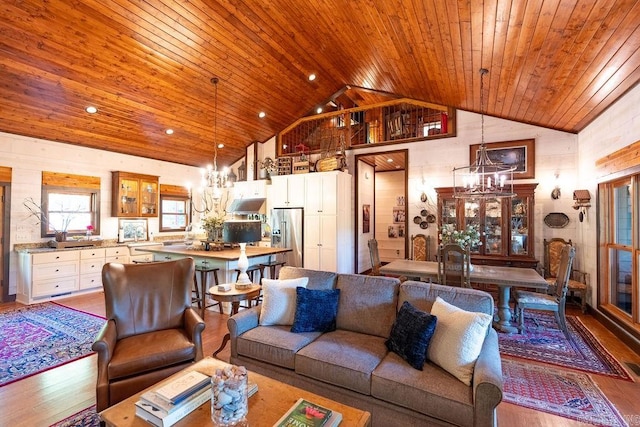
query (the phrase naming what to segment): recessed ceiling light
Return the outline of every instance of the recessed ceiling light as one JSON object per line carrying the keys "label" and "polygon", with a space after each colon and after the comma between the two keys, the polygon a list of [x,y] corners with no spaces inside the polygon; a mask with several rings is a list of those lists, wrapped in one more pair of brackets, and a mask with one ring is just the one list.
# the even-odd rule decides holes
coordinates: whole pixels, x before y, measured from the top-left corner
{"label": "recessed ceiling light", "polygon": [[316,78],[316,74],[313,73],[308,76],[309,81],[314,81]]}
{"label": "recessed ceiling light", "polygon": [[388,163],[392,163],[393,161],[393,159],[392,158],[388,158],[387,161]]}
{"label": "recessed ceiling light", "polygon": [[97,107],[93,106],[87,106],[85,110],[86,112],[90,114],[94,114],[98,111]]}
{"label": "recessed ceiling light", "polygon": [[174,132],[174,130],[172,129],[166,129],[165,132],[167,135],[172,135]]}
{"label": "recessed ceiling light", "polygon": [[323,112],[323,111],[322,107],[318,107],[316,111],[317,111],[317,114],[319,114]]}
{"label": "recessed ceiling light", "polygon": [[224,148],[224,144],[223,143],[219,143],[218,146],[219,149]]}
{"label": "recessed ceiling light", "polygon": [[266,115],[267,114],[263,111],[262,110],[259,114],[259,118],[264,118]]}

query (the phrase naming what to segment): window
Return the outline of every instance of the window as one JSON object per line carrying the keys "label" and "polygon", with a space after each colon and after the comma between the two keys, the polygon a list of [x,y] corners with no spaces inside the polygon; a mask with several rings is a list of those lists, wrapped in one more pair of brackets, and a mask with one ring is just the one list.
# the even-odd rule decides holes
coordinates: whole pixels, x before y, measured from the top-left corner
{"label": "window", "polygon": [[92,226],[94,234],[99,234],[99,219],[100,217],[98,209],[99,192],[94,189],[70,188],[51,187],[47,185],[42,191],[43,209],[49,220],[42,223],[42,237],[54,236],[56,231],[65,231],[70,235],[85,235],[88,226]]}
{"label": "window", "polygon": [[185,231],[187,226],[191,221],[189,192],[186,187],[167,184],[160,184],[159,232],[170,231]]}

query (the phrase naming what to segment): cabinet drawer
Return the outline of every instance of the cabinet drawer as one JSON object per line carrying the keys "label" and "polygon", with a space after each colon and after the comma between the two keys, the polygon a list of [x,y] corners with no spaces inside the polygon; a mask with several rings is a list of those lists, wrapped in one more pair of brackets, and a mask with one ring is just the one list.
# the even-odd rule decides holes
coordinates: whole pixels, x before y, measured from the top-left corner
{"label": "cabinet drawer", "polygon": [[75,261],[79,259],[79,251],[75,250],[70,250],[66,251],[56,251],[34,254],[32,254],[32,264],[41,264],[58,262],[71,261]]}
{"label": "cabinet drawer", "polygon": [[80,265],[80,274],[93,274],[97,273],[100,274],[102,270],[104,263],[104,258],[101,259],[87,260],[82,261]]}
{"label": "cabinet drawer", "polygon": [[80,280],[79,287],[81,290],[94,288],[102,286],[102,278],[100,273],[96,274],[86,274],[80,276]]}
{"label": "cabinet drawer", "polygon": [[105,259],[105,263],[118,263],[125,264],[130,262],[129,256],[127,255],[121,255],[119,256],[109,256]]}
{"label": "cabinet drawer", "polygon": [[78,264],[77,260],[72,262],[65,262],[35,265],[33,268],[33,282],[43,279],[64,278],[70,276],[78,276]]}
{"label": "cabinet drawer", "polygon": [[129,248],[125,246],[118,246],[120,247],[115,247],[105,248],[105,256],[108,257],[112,257],[128,255],[130,254]]}
{"label": "cabinet drawer", "polygon": [[80,257],[82,260],[89,259],[104,259],[105,255],[105,250],[104,248],[101,248],[97,249],[80,250],[81,254]]}
{"label": "cabinet drawer", "polygon": [[154,259],[153,254],[148,253],[150,254],[143,254],[130,256],[130,261],[132,262],[136,261],[143,262],[152,262]]}
{"label": "cabinet drawer", "polygon": [[33,296],[36,297],[56,295],[69,292],[78,291],[78,276],[73,277],[68,277],[63,279],[59,279],[36,281],[33,282]]}

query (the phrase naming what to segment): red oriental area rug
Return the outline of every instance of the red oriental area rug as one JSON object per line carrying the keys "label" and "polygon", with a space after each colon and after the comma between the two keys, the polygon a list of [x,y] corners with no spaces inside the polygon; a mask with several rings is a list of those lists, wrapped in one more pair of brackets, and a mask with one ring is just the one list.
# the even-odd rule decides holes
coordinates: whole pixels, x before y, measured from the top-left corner
{"label": "red oriental area rug", "polygon": [[43,303],[0,312],[0,328],[2,335],[0,342],[0,387],[13,382],[89,355],[93,353],[91,347],[96,335],[105,322],[104,318],[73,309],[54,303]]}
{"label": "red oriental area rug", "polygon": [[604,348],[576,316],[567,316],[568,329],[571,339],[567,340],[563,333],[559,330],[552,313],[531,310],[525,313],[525,334],[511,334],[499,333],[499,345],[501,355],[517,357],[607,376],[624,380],[632,381],[631,377],[624,367]]}
{"label": "red oriental area rug", "polygon": [[628,425],[618,411],[608,400],[587,374],[558,369],[547,366],[534,365],[520,362],[509,359],[502,359],[504,386],[503,401],[525,407],[557,415],[584,423],[602,426],[624,426]]}
{"label": "red oriental area rug", "polygon": [[63,420],[51,425],[50,427],[100,427],[100,422],[99,418],[97,414],[95,404],[93,406],[86,408],[71,416]]}

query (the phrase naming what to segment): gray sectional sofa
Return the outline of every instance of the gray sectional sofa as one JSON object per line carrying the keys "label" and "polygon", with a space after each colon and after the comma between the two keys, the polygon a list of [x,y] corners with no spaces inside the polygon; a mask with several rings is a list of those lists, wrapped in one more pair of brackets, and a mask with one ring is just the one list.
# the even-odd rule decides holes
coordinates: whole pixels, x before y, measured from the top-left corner
{"label": "gray sectional sofa", "polygon": [[341,289],[335,331],[324,333],[314,332],[292,333],[289,326],[259,326],[260,306],[242,311],[228,319],[228,326],[231,336],[231,363],[245,366],[251,370],[338,401],[371,412],[373,426],[420,426],[435,425],[490,426],[496,425],[496,408],[502,398],[502,374],[497,334],[490,326],[480,354],[475,365],[470,387],[428,360],[421,371],[413,368],[397,354],[388,351],[385,345],[398,311],[404,301],[408,301],[420,310],[429,312],[437,296],[449,303],[465,310],[493,314],[494,299],[485,292],[413,281],[401,282],[396,278],[324,272],[284,266],[280,273],[280,279],[309,277],[308,289]]}

